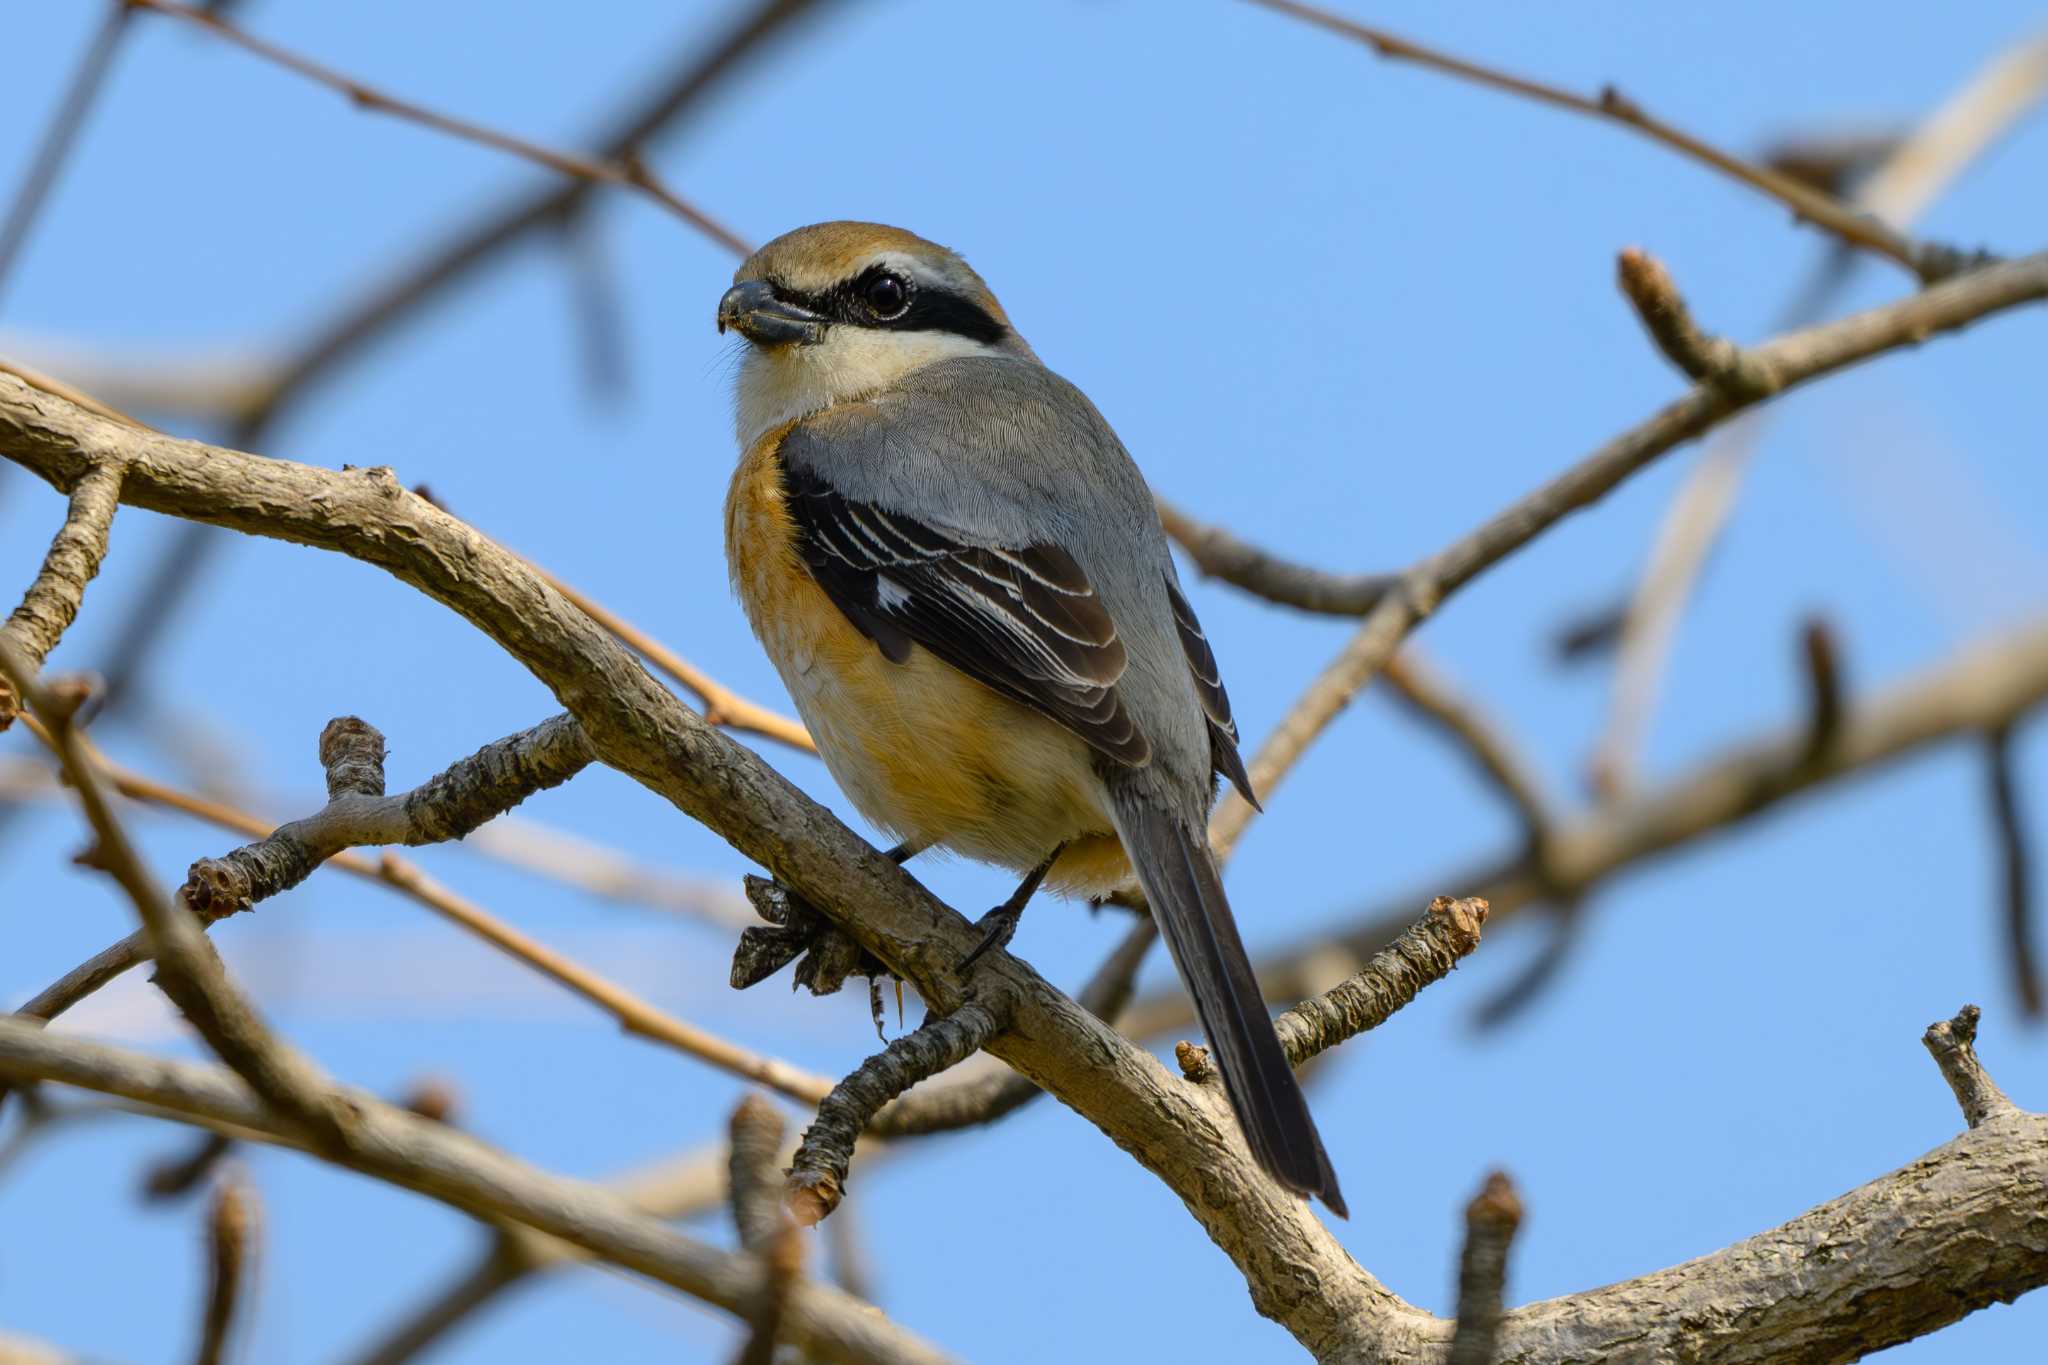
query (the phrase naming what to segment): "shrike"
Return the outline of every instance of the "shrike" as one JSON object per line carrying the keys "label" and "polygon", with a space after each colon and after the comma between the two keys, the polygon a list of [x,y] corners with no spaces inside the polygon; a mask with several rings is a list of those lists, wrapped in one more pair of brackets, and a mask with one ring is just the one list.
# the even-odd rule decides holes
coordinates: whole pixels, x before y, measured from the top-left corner
{"label": "shrike", "polygon": [[1274,1029],[1229,909],[1204,831],[1218,776],[1254,800],[1215,657],[1184,595],[1144,477],[1088,398],[1041,363],[982,280],[957,254],[895,227],[835,221],[802,228],[765,245],[738,270],[716,318],[749,341],[737,379],[738,466],[726,503],[727,554],[737,593],[834,777],[866,817],[902,840],[901,857],[936,845],[1026,873],[1016,895],[985,917],[986,937],[964,964],[1008,940],[1039,883],[1072,893],[1104,895],[1134,870],[1218,1058],[1230,1102],[1257,1161],[1282,1184],[1346,1214],[1336,1177]]}

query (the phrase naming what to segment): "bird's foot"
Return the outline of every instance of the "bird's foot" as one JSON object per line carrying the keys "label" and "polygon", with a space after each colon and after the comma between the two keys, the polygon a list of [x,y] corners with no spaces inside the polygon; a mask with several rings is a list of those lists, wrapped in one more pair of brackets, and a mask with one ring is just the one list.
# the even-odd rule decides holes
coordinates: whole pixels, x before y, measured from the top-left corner
{"label": "bird's foot", "polygon": [[879,1001],[879,979],[894,975],[874,956],[793,891],[769,879],[749,875],[745,880],[746,896],[767,924],[744,929],[735,951],[729,978],[734,989],[745,989],[759,983],[799,957],[792,985],[805,987],[815,995],[835,994],[850,976],[866,976],[875,984],[870,994]]}
{"label": "bird's foot", "polygon": [[976,946],[958,964],[957,971],[965,972],[979,959],[991,950],[1007,947],[1017,931],[1023,909],[1021,905],[1007,903],[989,911],[976,922],[978,928],[983,929],[983,936]]}

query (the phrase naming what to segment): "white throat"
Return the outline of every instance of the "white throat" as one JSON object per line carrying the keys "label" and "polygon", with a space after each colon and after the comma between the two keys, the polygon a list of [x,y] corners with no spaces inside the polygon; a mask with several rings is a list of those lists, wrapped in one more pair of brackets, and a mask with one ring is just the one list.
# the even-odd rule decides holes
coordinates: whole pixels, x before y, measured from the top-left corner
{"label": "white throat", "polygon": [[769,430],[841,402],[887,389],[915,370],[945,360],[959,357],[1008,354],[995,346],[945,331],[900,332],[834,325],[822,341],[811,345],[790,345],[767,351],[749,345],[741,362],[736,389],[736,430],[741,450],[748,450]]}

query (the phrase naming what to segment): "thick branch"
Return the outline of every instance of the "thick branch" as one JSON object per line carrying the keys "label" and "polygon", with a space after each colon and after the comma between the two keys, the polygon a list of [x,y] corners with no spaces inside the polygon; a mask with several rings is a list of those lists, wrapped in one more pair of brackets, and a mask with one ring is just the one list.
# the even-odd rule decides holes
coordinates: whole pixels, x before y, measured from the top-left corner
{"label": "thick branch", "polygon": [[[158,1059],[45,1031],[0,1017],[0,1074],[13,1079],[55,1081],[126,1097],[198,1123],[231,1125],[261,1140],[300,1150],[436,1199],[485,1221],[523,1223],[734,1314],[743,1314],[762,1284],[762,1270],[752,1256],[728,1254],[684,1236],[605,1189],[541,1172],[459,1131],[405,1112],[365,1092],[342,1091],[357,1114],[356,1142],[346,1151],[320,1151],[298,1130],[283,1123],[235,1078],[221,1069]],[[941,1362],[949,1357],[834,1288],[807,1282],[795,1290],[786,1320],[790,1341],[829,1360],[879,1365],[895,1362]]]}
{"label": "thick branch", "polygon": [[818,1114],[799,1145],[788,1178],[790,1208],[800,1223],[815,1225],[832,1212],[841,1201],[855,1143],[866,1126],[883,1106],[912,1086],[965,1060],[987,1044],[1005,1025],[1003,1016],[978,1002],[969,1000],[951,1014],[927,1019],[917,1030],[898,1038],[847,1076],[819,1106]]}

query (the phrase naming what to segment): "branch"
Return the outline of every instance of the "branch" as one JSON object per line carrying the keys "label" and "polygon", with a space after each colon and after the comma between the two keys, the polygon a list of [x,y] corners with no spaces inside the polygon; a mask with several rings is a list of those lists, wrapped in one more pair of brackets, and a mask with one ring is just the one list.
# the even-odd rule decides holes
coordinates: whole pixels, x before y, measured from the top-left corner
{"label": "branch", "polygon": [[1960,1105],[1969,1129],[1977,1129],[1991,1120],[2020,1112],[1983,1068],[1974,1047],[1981,1012],[1976,1005],[1965,1005],[1953,1018],[1930,1025],[1922,1039]]}
{"label": "branch", "polygon": [[1539,103],[1619,124],[1786,205],[1798,221],[1810,223],[1832,233],[1848,245],[1893,261],[1930,284],[1974,263],[1970,257],[1938,244],[1919,244],[1877,219],[1788,174],[1743,160],[1650,115],[1610,84],[1595,99],[1509,74],[1421,46],[1382,29],[1369,27],[1296,0],[1251,0],[1255,3],[1370,46],[1381,58],[1407,61]]}
{"label": "branch", "polygon": [[1448,974],[1459,961],[1477,948],[1489,908],[1483,900],[1437,897],[1421,920],[1378,954],[1355,975],[1321,995],[1302,1001],[1275,1021],[1288,1060],[1297,1067],[1322,1052],[1383,1023],[1430,984]]}
{"label": "branch", "polygon": [[[196,1123],[230,1125],[254,1138],[301,1151],[425,1195],[489,1222],[523,1223],[615,1264],[736,1314],[743,1314],[761,1285],[762,1273],[752,1257],[727,1253],[686,1237],[603,1188],[541,1172],[455,1129],[409,1114],[362,1091],[336,1091],[357,1114],[356,1142],[345,1150],[321,1150],[302,1131],[285,1123],[233,1076],[217,1068],[158,1059],[0,1019],[0,1074],[15,1080],[53,1081],[126,1097]],[[832,1287],[807,1282],[794,1291],[786,1319],[789,1341],[828,1360],[873,1365],[947,1360],[946,1355]]]}
{"label": "branch", "polygon": [[1652,340],[1677,369],[1697,383],[1725,388],[1737,395],[1766,396],[1778,387],[1775,377],[1758,357],[1728,340],[1704,333],[1696,324],[1664,265],[1638,248],[1626,248],[1618,255],[1617,281]]}
{"label": "branch", "polygon": [[201,1339],[195,1358],[196,1365],[221,1365],[240,1302],[246,1295],[259,1211],[254,1191],[246,1182],[236,1178],[222,1183],[210,1207],[207,1226],[210,1276]]}
{"label": "branch", "polygon": [[2033,926],[2033,875],[2015,767],[2011,726],[2001,725],[1986,732],[1985,753],[1994,829],[2000,854],[2003,888],[2003,909],[2009,961],[2016,993],[2024,1015],[2037,1020],[2043,1015],[2043,993]]}
{"label": "branch", "polygon": [[1239,538],[1223,528],[1196,521],[1161,497],[1155,501],[1164,530],[1182,547],[1202,575],[1222,580],[1268,601],[1319,614],[1361,616],[1372,610],[1399,581],[1396,574],[1339,575],[1291,562]]}
{"label": "branch", "polygon": [[1388,660],[1381,673],[1391,690],[1411,711],[1460,744],[1520,818],[1531,847],[1539,850],[1554,820],[1540,780],[1499,725],[1470,700],[1459,695],[1449,681],[1436,671],[1413,645]]}
{"label": "branch", "polygon": [[[32,667],[39,668],[77,616],[87,584],[96,576],[107,553],[112,521],[118,505],[123,469],[117,460],[92,464],[72,487],[65,521],[53,540],[39,571],[20,604],[0,628],[0,639],[19,651]],[[0,682],[0,732],[8,728],[19,706],[11,689]]]}
{"label": "branch", "polygon": [[[608,635],[506,552],[406,491],[389,470],[324,471],[114,427],[51,396],[0,375],[0,451],[51,481],[67,485],[96,441],[134,452],[123,500],[197,520],[342,551],[391,572],[465,615],[557,693],[606,763],[632,776],[747,854],[913,984],[937,1015],[966,1004],[966,984],[952,970],[976,940],[970,924],[748,752],[682,706]],[[973,987],[984,1008],[1007,1007],[1011,1024],[988,1048],[1078,1111],[1170,1185],[1248,1280],[1256,1306],[1314,1348],[1365,1332],[1391,1340],[1421,1330],[1440,1348],[1446,1326],[1402,1303],[1352,1261],[1305,1205],[1261,1177],[1224,1111],[1065,998],[1017,959],[997,953],[976,968]],[[1677,444],[1709,429],[1742,406],[1719,391],[1698,389],[1404,577],[1402,591],[1381,604],[1312,694],[1315,706],[1260,756],[1267,768],[1284,767],[1443,597]],[[1762,347],[1794,384],[2048,294],[2048,256],[1976,270],[1909,299]],[[1218,816],[1225,837],[1245,823],[1227,809]]]}
{"label": "branch", "polygon": [[0,669],[50,733],[97,839],[93,862],[114,877],[142,919],[150,954],[159,965],[157,983],[217,1054],[242,1076],[261,1099],[323,1147],[347,1147],[354,1115],[327,1091],[316,1067],[273,1035],[230,980],[195,919],[169,903],[141,862],[112,809],[97,772],[77,738],[71,714],[39,680],[33,665],[9,643],[0,639]]}
{"label": "branch", "polygon": [[855,1143],[863,1130],[883,1106],[918,1082],[960,1063],[991,1041],[1007,1022],[999,1013],[971,1000],[947,1016],[928,1018],[918,1029],[895,1040],[852,1072],[820,1104],[816,1117],[800,1143],[788,1176],[789,1205],[798,1222],[811,1227],[827,1216],[840,1204]]}
{"label": "branch", "polygon": [[[1701,384],[1647,421],[1621,434],[1463,539],[1410,568],[1375,607],[1339,656],[1323,671],[1254,758],[1250,770],[1258,790],[1270,797],[1276,778],[1369,681],[1413,629],[1455,591],[1572,512],[1589,505],[1660,456],[1710,430],[1764,396]],[[1892,304],[1768,342],[1748,352],[1756,372],[1769,375],[1779,391],[1883,353],[1965,325],[1994,311],[2048,297],[2048,253],[1986,267]],[[1220,847],[1230,846],[1253,812],[1235,793],[1226,796],[1211,827]]]}
{"label": "branch", "polygon": [[639,191],[684,222],[734,253],[745,257],[752,249],[744,240],[662,185],[637,158],[614,162],[596,161],[549,149],[535,143],[386,94],[369,85],[253,35],[211,13],[171,0],[124,0],[128,6],[165,15],[223,39],[264,60],[342,94],[359,110],[386,114],[480,145],[499,150],[587,184],[619,186]]}
{"label": "branch", "polygon": [[742,1249],[760,1259],[766,1271],[759,1300],[749,1314],[752,1332],[738,1359],[741,1365],[773,1365],[791,1292],[800,1279],[805,1246],[783,1203],[780,1164],[786,1126],[779,1110],[762,1096],[750,1094],[736,1107],[729,1121],[729,1179],[731,1208]]}
{"label": "branch", "polygon": [[109,0],[103,21],[81,59],[0,227],[0,289],[4,285],[22,252],[37,215],[55,183],[105,81],[125,33],[131,9],[123,0]]}
{"label": "branch", "polygon": [[[1726,432],[1709,446],[1673,500],[1657,532],[1639,583],[1622,611],[1609,719],[1593,748],[1592,772],[1596,788],[1612,799],[1627,788],[1656,703],[1681,616],[1732,513],[1762,432],[1760,423],[1752,420]],[[1909,223],[2048,88],[2048,32],[1990,64],[1886,156],[1859,191],[1856,202],[1885,221]],[[1788,303],[1787,325],[1803,325],[1820,315],[1849,278],[1852,261],[1839,253],[1822,262]]]}
{"label": "branch", "polygon": [[1466,1230],[1459,1270],[1455,1329],[1448,1353],[1447,1365],[1492,1365],[1499,1359],[1498,1341],[1503,1319],[1503,1302],[1508,1252],[1524,1212],[1516,1189],[1504,1173],[1495,1171],[1464,1211]]}
{"label": "branch", "polygon": [[[575,720],[559,716],[487,746],[408,793],[384,796],[383,735],[356,717],[337,718],[324,729],[320,746],[331,802],[315,816],[280,827],[254,844],[193,864],[179,898],[205,928],[301,882],[324,861],[345,859],[351,846],[434,843],[460,838],[534,793],[563,783],[589,763],[593,753]],[[691,1025],[532,938],[437,883],[413,865],[388,854],[374,866],[356,859],[343,864],[406,892],[430,909],[611,1013],[626,1030],[812,1104],[829,1092],[830,1082]],[[19,1015],[47,1022],[151,955],[148,937],[140,932],[105,949],[22,1006]]]}

